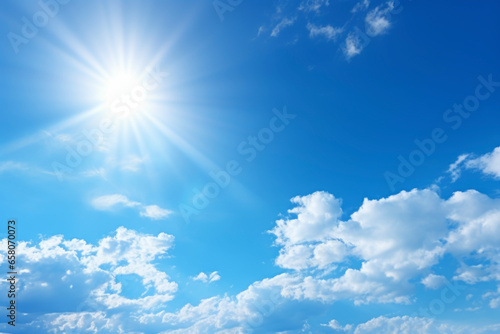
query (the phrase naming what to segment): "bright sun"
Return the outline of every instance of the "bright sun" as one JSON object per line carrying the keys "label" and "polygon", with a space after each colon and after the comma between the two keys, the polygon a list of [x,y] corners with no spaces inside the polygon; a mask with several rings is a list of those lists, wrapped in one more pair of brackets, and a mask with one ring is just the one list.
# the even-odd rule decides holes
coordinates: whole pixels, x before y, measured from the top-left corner
{"label": "bright sun", "polygon": [[131,73],[125,72],[119,72],[109,77],[104,86],[103,91],[103,98],[107,101],[111,101],[118,98],[121,94],[130,92],[136,82],[136,78]]}

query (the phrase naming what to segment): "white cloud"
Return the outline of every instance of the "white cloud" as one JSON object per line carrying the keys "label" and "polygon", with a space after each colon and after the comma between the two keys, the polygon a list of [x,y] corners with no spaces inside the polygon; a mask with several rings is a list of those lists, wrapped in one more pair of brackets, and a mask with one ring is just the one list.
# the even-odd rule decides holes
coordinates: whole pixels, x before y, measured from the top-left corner
{"label": "white cloud", "polygon": [[[341,200],[326,192],[294,197],[288,215],[278,220],[272,232],[280,249],[277,265],[295,270],[255,282],[236,296],[217,296],[203,300],[196,306],[189,304],[174,312],[153,308],[164,304],[172,298],[178,286],[152,263],[172,247],[173,237],[162,233],[157,236],[145,235],[120,227],[114,236],[103,238],[96,246],[79,239],[69,240],[56,236],[42,240],[38,246],[20,244],[19,253],[23,255],[25,281],[34,283],[25,287],[28,305],[42,305],[43,292],[53,288],[68,297],[50,305],[49,312],[54,312],[57,306],[66,312],[43,317],[46,328],[56,328],[55,332],[63,332],[79,326],[103,326],[102,332],[127,332],[204,333],[277,332],[303,329],[307,319],[318,312],[318,304],[325,308],[337,300],[348,300],[356,303],[410,303],[414,301],[415,282],[420,282],[434,290],[446,279],[430,271],[446,254],[456,258],[459,264],[472,257],[480,265],[458,268],[455,278],[474,285],[483,280],[500,281],[500,214],[500,202],[476,191],[456,192],[448,199],[441,198],[434,190],[414,190],[384,198],[365,200],[356,211],[344,220]],[[402,316],[390,318],[378,317],[359,325],[341,325],[333,320],[327,325],[333,330],[360,333],[382,333],[391,328],[399,333],[479,333],[482,329],[460,328],[422,318]],[[139,298],[128,298],[124,291],[126,287],[119,278],[125,275],[136,275],[147,293]],[[483,301],[491,307],[499,307],[499,293],[494,291],[483,295]],[[217,272],[201,273],[191,279],[209,282],[220,278]],[[281,328],[276,320],[285,318],[287,322]],[[89,310],[76,305],[95,305]],[[294,316],[288,317],[292,308]]]}
{"label": "white cloud", "polygon": [[[431,267],[437,264],[447,252],[464,263],[463,259],[473,256],[487,262],[479,267],[463,266],[457,269],[455,278],[471,284],[481,281],[500,280],[500,199],[492,199],[475,191],[457,192],[448,200],[443,199],[433,190],[429,189],[415,190],[376,200],[365,199],[361,207],[346,221],[341,220],[342,213],[341,202],[332,195],[324,192],[293,198],[292,202],[298,206],[288,212],[297,218],[279,219],[271,232],[276,236],[276,244],[281,247],[276,263],[281,267],[302,272],[304,277],[295,284],[284,288],[284,294],[290,298],[300,300],[316,300],[331,302],[340,299],[352,299],[356,304],[377,302],[410,303],[411,297],[408,292],[412,290],[412,281],[418,279],[429,288],[436,289],[447,281],[445,277],[429,273]],[[356,258],[362,262],[360,268],[336,268],[350,258]],[[323,269],[329,275],[333,269],[337,277],[325,279],[321,277]]]}
{"label": "white cloud", "polygon": [[162,208],[157,205],[144,205],[139,202],[129,200],[126,196],[119,194],[115,194],[109,195],[102,196],[95,198],[91,201],[91,205],[98,210],[110,210],[119,205],[126,207],[137,207],[141,209],[139,213],[141,217],[146,217],[155,220],[159,220],[167,218],[170,214],[174,213],[172,211]]}
{"label": "white cloud", "polygon": [[310,12],[314,12],[319,13],[321,8],[321,7],[325,6],[325,7],[329,6],[329,0],[303,0],[300,5],[298,9],[303,11]]}
{"label": "white cloud", "polygon": [[131,201],[125,196],[120,194],[114,194],[112,195],[107,195],[98,197],[93,199],[91,203],[94,208],[98,210],[107,210],[111,209],[115,206],[120,204],[129,207],[133,207],[141,205],[139,202]]}
{"label": "white cloud", "polygon": [[360,37],[358,33],[350,32],[345,41],[345,45],[343,49],[344,56],[345,56],[347,60],[349,60],[353,57],[359,54],[360,54],[363,49],[364,48]]}
{"label": "white cloud", "polygon": [[477,169],[481,171],[485,174],[492,176],[498,179],[500,178],[500,147],[496,147],[491,153],[488,153],[475,159],[468,160],[466,163],[466,168]]}
{"label": "white cloud", "polygon": [[496,179],[500,179],[500,147],[496,147],[493,151],[485,154],[478,157],[474,158],[472,154],[463,154],[458,157],[455,162],[450,165],[447,171],[451,178],[451,182],[455,182],[460,177],[463,170],[468,169],[478,170],[484,174],[492,177]]}
{"label": "white cloud", "polygon": [[322,325],[330,328],[336,331],[349,331],[352,329],[352,325],[348,324],[349,325],[341,326],[340,324],[337,320],[333,319],[328,324],[324,324]]}
{"label": "white cloud", "polygon": [[[19,294],[23,296],[23,317],[27,320],[36,318],[38,314],[54,314],[55,327],[64,332],[64,322],[72,326],[78,323],[77,318],[88,319],[97,317],[96,324],[102,325],[107,322],[103,317],[103,312],[113,313],[113,309],[120,310],[146,310],[160,306],[172,299],[177,289],[177,284],[171,281],[166,273],[157,269],[154,263],[159,257],[166,255],[173,244],[174,237],[161,232],[157,236],[143,234],[121,227],[116,230],[114,235],[103,238],[95,246],[80,239],[65,240],[62,236],[55,236],[45,239],[34,245],[30,242],[18,242],[18,270],[23,273],[23,279],[19,281]],[[137,298],[127,298],[127,286],[123,286],[120,277],[127,274],[136,276],[139,280],[134,285],[134,289],[143,286],[144,294]],[[2,258],[6,257],[5,251],[1,249],[0,254]],[[1,281],[0,286],[5,288],[5,282]]]}
{"label": "white cloud", "polygon": [[271,33],[272,38],[273,37],[277,37],[283,29],[289,26],[293,25],[294,21],[295,23],[296,18],[290,18],[292,19],[284,18],[274,27],[274,28]]}
{"label": "white cloud", "polygon": [[312,38],[320,36],[324,36],[326,38],[330,40],[334,40],[343,32],[343,28],[335,28],[330,25],[319,27],[313,24],[309,23],[307,24],[307,28],[309,31],[309,36]]}
{"label": "white cloud", "polygon": [[193,280],[197,281],[201,281],[205,283],[211,283],[220,280],[221,278],[221,277],[216,270],[208,275],[203,272],[201,272],[195,277],[193,277]]}
{"label": "white cloud", "polygon": [[447,280],[445,276],[440,275],[430,274],[423,279],[422,279],[421,283],[425,285],[427,288],[432,289],[437,289],[441,287],[446,284]]}
{"label": "white cloud", "polygon": [[22,163],[10,161],[6,161],[1,163],[0,164],[0,173],[2,173],[6,171],[15,170],[20,170],[24,171],[29,169],[30,168],[26,165]]}
{"label": "white cloud", "polygon": [[147,205],[149,206],[144,206],[140,213],[141,216],[150,218],[156,220],[164,219],[168,217],[172,212],[172,211],[164,209],[156,205]]}
{"label": "white cloud", "polygon": [[355,13],[360,11],[365,10],[369,7],[370,3],[370,1],[368,0],[364,0],[359,2],[352,8],[351,13]]}
{"label": "white cloud", "polygon": [[452,182],[454,182],[460,177],[462,168],[463,168],[463,163],[469,156],[469,154],[463,154],[458,157],[456,161],[450,165],[448,170],[447,171],[451,176]]}
{"label": "white cloud", "polygon": [[381,317],[374,318],[362,324],[357,325],[352,333],[358,334],[398,333],[403,334],[489,334],[497,333],[498,329],[500,329],[500,325],[498,324],[476,327],[454,324],[450,322],[439,321],[431,318],[404,316],[390,317],[379,316]]}
{"label": "white cloud", "polygon": [[378,6],[367,14],[365,20],[367,27],[367,34],[371,36],[376,36],[385,33],[389,29],[390,25],[389,16],[390,18],[390,13],[394,8],[394,2],[390,1],[386,3],[385,8],[382,8],[382,6]]}

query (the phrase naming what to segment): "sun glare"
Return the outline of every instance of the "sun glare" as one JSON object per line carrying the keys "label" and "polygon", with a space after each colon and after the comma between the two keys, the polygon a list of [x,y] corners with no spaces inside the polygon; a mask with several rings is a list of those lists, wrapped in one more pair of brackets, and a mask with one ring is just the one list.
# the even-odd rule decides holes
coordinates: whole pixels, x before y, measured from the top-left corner
{"label": "sun glare", "polygon": [[125,93],[129,93],[133,87],[136,83],[136,80],[132,74],[128,72],[120,72],[112,75],[107,79],[103,88],[102,96],[105,101],[111,101],[120,97],[121,94]]}

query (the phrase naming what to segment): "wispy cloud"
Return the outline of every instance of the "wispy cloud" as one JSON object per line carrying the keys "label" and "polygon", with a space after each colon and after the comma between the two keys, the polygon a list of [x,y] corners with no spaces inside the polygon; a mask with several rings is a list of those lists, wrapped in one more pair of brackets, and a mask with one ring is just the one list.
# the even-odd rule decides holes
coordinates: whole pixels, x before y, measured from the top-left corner
{"label": "wispy cloud", "polygon": [[308,12],[314,12],[319,13],[322,6],[329,6],[329,0],[303,0],[297,9]]}
{"label": "wispy cloud", "polygon": [[2,173],[6,171],[17,170],[25,171],[29,169],[29,168],[26,164],[12,161],[6,161],[0,163],[0,173]]}
{"label": "wispy cloud", "polygon": [[155,220],[159,220],[167,218],[170,214],[174,213],[172,211],[162,208],[157,205],[145,205],[139,202],[132,201],[127,197],[123,195],[119,194],[108,195],[102,196],[95,198],[91,201],[91,205],[96,209],[102,211],[111,210],[117,207],[125,207],[138,208],[140,209],[139,213],[141,217],[149,218]]}
{"label": "wispy cloud", "polygon": [[172,211],[165,209],[162,208],[156,205],[150,205],[146,206],[143,206],[143,207],[140,213],[140,216],[150,218],[156,220],[164,219],[168,217],[172,212]]}
{"label": "wispy cloud", "polygon": [[295,23],[296,18],[292,18],[288,19],[289,18],[283,18],[274,28],[271,33],[272,38],[273,37],[277,37],[280,34],[281,30],[289,26],[293,25],[294,21]]}
{"label": "wispy cloud", "polygon": [[378,6],[374,9],[368,13],[365,19],[367,27],[367,34],[371,36],[376,36],[384,33],[390,28],[389,14],[394,8],[394,2],[387,2],[384,8],[382,6]]}
{"label": "wispy cloud", "polygon": [[370,3],[370,1],[368,0],[364,0],[359,2],[352,8],[351,13],[356,13],[360,11],[365,10],[369,7]]}
{"label": "wispy cloud", "polygon": [[118,205],[122,205],[126,207],[133,207],[141,205],[139,202],[130,201],[126,196],[119,194],[114,194],[112,195],[107,195],[98,197],[93,199],[91,203],[94,208],[98,210],[109,210]]}
{"label": "wispy cloud", "polygon": [[345,45],[343,49],[343,52],[347,60],[349,60],[353,57],[359,54],[360,54],[363,49],[363,46],[360,38],[358,34],[353,32],[350,32],[345,41]]}
{"label": "wispy cloud", "polygon": [[307,23],[307,28],[309,31],[309,36],[312,38],[320,36],[322,36],[330,40],[334,40],[343,32],[343,28],[340,27],[336,28],[330,25],[322,26],[317,26],[311,23]]}
{"label": "wispy cloud", "polygon": [[106,171],[105,169],[101,167],[102,168],[97,168],[91,169],[81,172],[81,175],[84,177],[100,177],[104,179],[108,178],[107,177]]}
{"label": "wispy cloud", "polygon": [[454,182],[460,177],[463,163],[469,156],[469,154],[464,154],[459,156],[455,162],[450,165],[448,170],[446,171],[450,174],[452,181],[453,182]]}
{"label": "wispy cloud", "polygon": [[145,160],[146,159],[133,155],[132,155],[124,159],[120,162],[120,169],[125,171],[136,172],[140,170],[140,166],[144,164]]}

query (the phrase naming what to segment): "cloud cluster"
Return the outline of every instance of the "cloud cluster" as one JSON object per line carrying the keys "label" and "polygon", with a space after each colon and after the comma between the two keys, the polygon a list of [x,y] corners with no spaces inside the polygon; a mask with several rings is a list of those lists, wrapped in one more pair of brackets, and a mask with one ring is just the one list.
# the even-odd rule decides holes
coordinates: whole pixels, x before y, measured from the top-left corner
{"label": "cloud cluster", "polygon": [[[177,289],[177,283],[170,281],[166,273],[157,269],[153,262],[166,254],[173,245],[174,237],[163,232],[156,236],[143,234],[121,227],[116,230],[115,235],[102,238],[96,246],[79,239],[66,240],[60,235],[41,240],[36,246],[29,242],[18,242],[17,261],[20,274],[18,297],[23,302],[23,312],[27,313],[27,319],[36,314],[42,313],[87,312],[91,309],[96,311],[111,310],[122,310],[130,308],[148,309],[160,306],[172,299]],[[122,285],[127,282],[127,277],[137,277],[137,286],[143,286],[144,292],[139,298],[132,299],[126,296],[128,286]],[[1,258],[4,265],[5,251],[1,250]],[[0,285],[5,287],[6,282],[2,281]],[[7,243],[4,238],[2,244]]]}
{"label": "cloud cluster", "polygon": [[261,25],[258,30],[257,37],[261,36],[266,30],[270,30],[269,36],[277,38],[285,27],[290,27],[296,23],[299,25],[302,21],[302,17],[306,22],[305,27],[310,39],[322,38],[328,41],[337,42],[342,36],[342,42],[340,42],[338,48],[343,54],[346,60],[349,60],[355,56],[359,55],[370,42],[372,38],[382,35],[388,32],[391,27],[391,15],[398,13],[401,9],[398,2],[392,1],[384,1],[375,6],[370,9],[371,2],[368,0],[361,0],[350,10],[350,18],[343,24],[325,24],[323,17],[328,13],[330,2],[327,0],[303,0],[298,7],[288,8],[283,4],[277,7],[272,24],[270,24],[271,28],[266,28],[266,25]]}
{"label": "cloud cluster", "polygon": [[[416,284],[433,291],[454,280],[471,285],[486,282],[498,285],[500,278],[500,201],[473,190],[455,193],[449,198],[443,198],[433,189],[415,189],[380,199],[365,199],[360,207],[347,218],[342,209],[342,201],[328,192],[320,191],[291,199],[292,207],[286,215],[277,220],[271,232],[280,251],[275,263],[286,272],[253,283],[245,290],[234,296],[216,296],[202,300],[196,305],[188,304],[176,311],[164,309],[163,305],[173,298],[178,286],[153,264],[155,260],[166,255],[173,243],[173,236],[162,233],[156,236],[142,234],[121,227],[114,235],[101,239],[96,246],[79,239],[65,240],[61,235],[44,239],[34,246],[29,243],[21,243],[19,249],[25,283],[21,288],[30,328],[39,327],[41,332],[95,332],[99,328],[99,333],[135,332],[182,333],[300,332],[308,319],[338,300],[346,300],[355,304],[392,303],[412,304],[415,300]],[[334,319],[322,328],[352,333],[380,333],[392,329],[402,333],[453,333],[494,332],[495,326],[480,329],[456,327],[424,317],[378,317],[361,324],[341,324]],[[485,307],[499,307],[500,292],[483,290],[481,298]],[[120,196],[113,196],[99,202],[103,207],[119,205],[137,207],[136,203]],[[453,275],[436,269],[445,256],[455,258],[457,266]],[[145,288],[139,298],[130,298],[124,290],[138,282]],[[217,272],[201,273],[191,279],[209,283],[221,278]],[[61,292],[65,299],[58,298]],[[43,311],[43,317],[36,316]]]}

